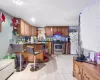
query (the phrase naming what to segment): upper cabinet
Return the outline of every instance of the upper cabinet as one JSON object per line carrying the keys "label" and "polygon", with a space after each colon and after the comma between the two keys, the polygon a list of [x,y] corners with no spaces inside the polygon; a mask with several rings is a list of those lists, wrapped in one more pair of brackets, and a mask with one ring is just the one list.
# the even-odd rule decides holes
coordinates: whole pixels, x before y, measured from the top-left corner
{"label": "upper cabinet", "polygon": [[46,32],[46,36],[53,36],[53,27],[47,27],[45,28]]}
{"label": "upper cabinet", "polygon": [[45,28],[46,32],[46,36],[54,36],[52,35],[56,32],[61,32],[63,36],[69,36],[69,27],[67,26],[48,26]]}
{"label": "upper cabinet", "polygon": [[64,36],[69,36],[69,27],[63,27],[61,29],[63,37]]}
{"label": "upper cabinet", "polygon": [[53,27],[53,33],[58,32],[58,28],[57,27]]}
{"label": "upper cabinet", "polygon": [[36,36],[37,35],[36,32],[36,27],[33,27],[32,25],[31,30],[31,34],[32,36]]}
{"label": "upper cabinet", "polygon": [[23,20],[22,19],[18,19],[19,23],[18,28],[19,26],[19,34],[22,36],[36,36],[36,27],[29,24]]}
{"label": "upper cabinet", "polygon": [[58,26],[57,31],[62,33],[63,32],[62,29],[64,28],[59,27]]}
{"label": "upper cabinet", "polygon": [[20,27],[21,25],[20,30],[20,34],[24,35],[25,33],[24,34],[25,30],[24,32],[25,28],[25,23],[22,19],[20,22]]}
{"label": "upper cabinet", "polygon": [[29,36],[30,32],[29,34],[29,27],[27,23],[25,23],[24,29],[25,27],[24,31],[25,29],[25,36]]}
{"label": "upper cabinet", "polygon": [[0,31],[1,33],[2,26],[2,22],[0,20]]}

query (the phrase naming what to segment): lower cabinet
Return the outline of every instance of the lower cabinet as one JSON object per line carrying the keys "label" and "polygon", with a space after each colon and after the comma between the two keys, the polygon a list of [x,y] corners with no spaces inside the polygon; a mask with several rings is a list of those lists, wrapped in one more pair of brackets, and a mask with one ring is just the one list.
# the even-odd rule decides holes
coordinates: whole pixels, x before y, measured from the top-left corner
{"label": "lower cabinet", "polygon": [[82,80],[98,80],[96,79],[95,79],[91,76],[90,76],[86,70],[83,70]]}
{"label": "lower cabinet", "polygon": [[74,58],[73,60],[73,76],[78,80],[100,80],[100,74],[97,74],[99,70],[97,70],[98,68],[96,67],[100,67],[100,64],[99,66],[93,65],[91,63],[91,65],[87,63],[81,62],[77,62]]}
{"label": "lower cabinet", "polygon": [[82,69],[78,64],[74,64],[74,74],[76,75],[74,75],[78,80],[82,80]]}

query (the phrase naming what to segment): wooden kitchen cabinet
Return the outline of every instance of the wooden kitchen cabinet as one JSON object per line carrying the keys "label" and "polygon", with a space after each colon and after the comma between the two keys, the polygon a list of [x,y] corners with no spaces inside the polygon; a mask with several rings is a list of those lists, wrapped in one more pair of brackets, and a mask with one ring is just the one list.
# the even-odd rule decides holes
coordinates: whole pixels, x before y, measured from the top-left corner
{"label": "wooden kitchen cabinet", "polygon": [[46,32],[46,36],[53,36],[53,27],[47,27],[45,28]]}
{"label": "wooden kitchen cabinet", "polygon": [[84,70],[83,73],[83,79],[81,80],[98,80],[96,79],[95,79],[91,76],[89,75],[87,71]]}
{"label": "wooden kitchen cabinet", "polygon": [[46,27],[46,36],[54,36],[52,35],[56,32],[61,32],[63,36],[69,36],[69,27],[67,26],[48,26],[50,27]]}
{"label": "wooden kitchen cabinet", "polygon": [[57,27],[53,27],[53,33],[58,32],[58,28]]}
{"label": "wooden kitchen cabinet", "polygon": [[25,33],[24,31],[25,36],[29,36],[29,27],[27,23],[25,23]]}
{"label": "wooden kitchen cabinet", "polygon": [[34,27],[34,36],[37,36],[37,27]]}
{"label": "wooden kitchen cabinet", "polygon": [[36,27],[31,26],[33,27],[31,27],[32,33],[31,31],[32,35],[33,36],[37,36],[36,31]]}
{"label": "wooden kitchen cabinet", "polygon": [[0,20],[0,33],[2,29],[2,22]]}
{"label": "wooden kitchen cabinet", "polygon": [[27,35],[30,36],[32,35],[32,27],[29,23],[27,26],[28,27],[27,30]]}
{"label": "wooden kitchen cabinet", "polygon": [[65,36],[69,36],[69,27],[66,27],[66,29]]}
{"label": "wooden kitchen cabinet", "polygon": [[[35,43],[31,44],[24,44],[24,47],[29,47],[27,46],[34,47],[34,49],[35,51],[41,53],[37,55],[36,56],[36,61],[39,62],[43,62],[44,58],[44,53],[43,55],[44,51],[44,47],[43,49],[44,44],[40,43]],[[23,55],[26,61],[29,62],[33,62],[34,60],[34,55],[29,53],[26,51],[22,53],[24,54]]]}
{"label": "wooden kitchen cabinet", "polygon": [[100,65],[95,65],[83,62],[78,62],[76,61],[76,57],[74,57],[73,60],[73,76],[78,80],[100,80]]}
{"label": "wooden kitchen cabinet", "polygon": [[20,31],[21,29],[20,34],[24,35],[25,26],[25,22],[22,20],[21,19],[20,26],[21,26],[20,29]]}
{"label": "wooden kitchen cabinet", "polygon": [[61,32],[62,30],[62,35],[65,36],[69,36],[69,28],[67,27],[62,27]]}
{"label": "wooden kitchen cabinet", "polygon": [[75,77],[79,78],[77,79],[80,80],[82,79],[82,75],[80,74],[82,74],[82,70],[80,66],[78,64],[74,64],[74,69]]}
{"label": "wooden kitchen cabinet", "polygon": [[62,33],[62,27],[58,27],[57,30],[57,31]]}
{"label": "wooden kitchen cabinet", "polygon": [[19,24],[18,25],[19,31],[19,35],[22,36],[36,36],[36,27],[29,24],[23,20],[19,18],[18,17]]}

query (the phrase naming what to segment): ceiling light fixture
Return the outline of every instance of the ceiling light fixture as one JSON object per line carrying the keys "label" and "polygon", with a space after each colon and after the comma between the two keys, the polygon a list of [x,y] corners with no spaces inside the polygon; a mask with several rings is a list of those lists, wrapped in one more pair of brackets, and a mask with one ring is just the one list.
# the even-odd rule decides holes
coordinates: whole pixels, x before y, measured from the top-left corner
{"label": "ceiling light fixture", "polygon": [[37,20],[34,18],[31,19],[33,23],[34,22]]}
{"label": "ceiling light fixture", "polygon": [[21,0],[13,0],[13,4],[14,3],[17,5],[23,5],[24,2]]}

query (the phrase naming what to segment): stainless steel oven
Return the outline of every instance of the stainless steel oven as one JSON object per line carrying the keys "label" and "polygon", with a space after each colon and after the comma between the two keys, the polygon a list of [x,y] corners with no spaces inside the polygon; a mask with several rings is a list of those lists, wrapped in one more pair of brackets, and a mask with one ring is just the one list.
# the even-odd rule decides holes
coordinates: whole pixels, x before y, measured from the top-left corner
{"label": "stainless steel oven", "polygon": [[54,54],[61,54],[61,56],[64,52],[64,43],[54,43]]}
{"label": "stainless steel oven", "polygon": [[54,46],[54,51],[62,51],[63,49],[63,44],[59,44],[55,43]]}

